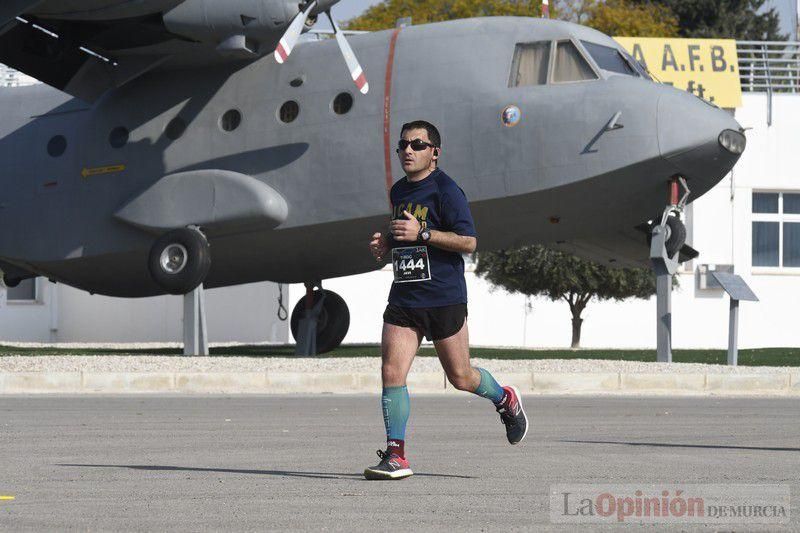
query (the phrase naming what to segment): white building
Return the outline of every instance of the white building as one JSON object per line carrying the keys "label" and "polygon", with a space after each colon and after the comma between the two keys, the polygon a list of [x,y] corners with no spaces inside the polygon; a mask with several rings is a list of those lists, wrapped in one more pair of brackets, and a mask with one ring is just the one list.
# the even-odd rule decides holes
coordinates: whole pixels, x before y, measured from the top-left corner
{"label": "white building", "polygon": [[12,69],[4,65],[0,64],[0,87],[13,87],[31,85],[39,82],[35,79],[25,74]]}
{"label": "white building", "polygon": [[[726,348],[729,298],[719,289],[700,289],[699,272],[707,265],[733,265],[761,300],[757,303],[744,302],[740,309],[740,348],[800,346],[797,306],[800,301],[800,135],[800,94],[773,94],[771,122],[768,126],[770,98],[763,93],[745,93],[742,107],[735,112],[739,123],[748,129],[748,148],[733,173],[688,208],[689,242],[702,253],[698,259],[684,266],[680,274],[680,287],[673,295],[673,347],[678,348]],[[0,341],[107,342],[179,342],[182,334],[182,301],[179,296],[129,300],[95,296],[61,285],[53,285],[39,278],[8,290],[6,299],[0,300]],[[566,303],[505,293],[475,276],[470,265],[467,275],[471,341],[473,345],[544,347],[568,347],[571,336],[571,317]],[[293,342],[287,322],[277,319],[279,286],[268,282],[206,291],[210,342]],[[656,339],[654,298],[621,302],[590,302],[583,315],[582,347],[655,348]],[[345,343],[379,342],[384,305],[393,274],[387,269],[363,275],[327,280],[322,285],[340,294],[349,304],[352,322]],[[283,287],[284,302],[289,312],[305,292],[302,284]]]}

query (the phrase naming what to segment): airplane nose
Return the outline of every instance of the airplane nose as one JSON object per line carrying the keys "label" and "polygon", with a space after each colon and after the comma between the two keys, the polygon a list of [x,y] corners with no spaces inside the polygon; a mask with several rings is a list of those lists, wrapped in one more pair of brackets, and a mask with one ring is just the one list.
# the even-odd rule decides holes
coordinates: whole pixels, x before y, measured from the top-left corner
{"label": "airplane nose", "polygon": [[660,96],[658,104],[658,138],[661,155],[675,167],[675,171],[695,183],[708,185],[704,189],[712,187],[730,171],[741,156],[746,146],[746,140],[740,126],[730,113],[717,108],[690,94],[677,90],[671,89]]}

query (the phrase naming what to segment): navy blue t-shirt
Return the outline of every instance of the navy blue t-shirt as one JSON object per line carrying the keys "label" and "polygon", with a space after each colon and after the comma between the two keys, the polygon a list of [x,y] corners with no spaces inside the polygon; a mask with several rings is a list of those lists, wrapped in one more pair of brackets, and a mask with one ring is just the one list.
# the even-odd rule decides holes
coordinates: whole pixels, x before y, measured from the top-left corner
{"label": "navy blue t-shirt", "polygon": [[[474,223],[465,194],[453,179],[438,169],[421,181],[411,182],[405,177],[397,181],[391,189],[392,219],[404,219],[403,211],[407,210],[429,229],[453,232],[459,235],[476,237]],[[461,253],[447,251],[432,245],[427,245],[430,264],[430,279],[420,281],[393,283],[389,295],[388,302],[394,305],[413,308],[446,306],[467,302],[467,290],[464,275],[464,263]],[[422,243],[396,241],[389,235],[389,247],[394,248],[422,246]]]}

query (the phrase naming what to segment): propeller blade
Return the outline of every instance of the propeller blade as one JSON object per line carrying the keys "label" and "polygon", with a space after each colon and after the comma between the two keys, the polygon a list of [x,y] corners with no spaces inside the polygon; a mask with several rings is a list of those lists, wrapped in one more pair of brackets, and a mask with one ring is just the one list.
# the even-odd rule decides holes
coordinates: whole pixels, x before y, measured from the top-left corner
{"label": "propeller blade", "polygon": [[276,60],[279,64],[283,64],[290,55],[300,36],[303,28],[311,12],[317,4],[316,0],[310,3],[305,11],[298,14],[294,19],[280,40],[274,54]]}
{"label": "propeller blade", "polygon": [[343,55],[352,78],[360,92],[363,94],[367,94],[369,90],[369,86],[366,77],[360,64],[348,42],[331,15],[330,11],[325,11],[328,17],[334,30],[337,43]]}

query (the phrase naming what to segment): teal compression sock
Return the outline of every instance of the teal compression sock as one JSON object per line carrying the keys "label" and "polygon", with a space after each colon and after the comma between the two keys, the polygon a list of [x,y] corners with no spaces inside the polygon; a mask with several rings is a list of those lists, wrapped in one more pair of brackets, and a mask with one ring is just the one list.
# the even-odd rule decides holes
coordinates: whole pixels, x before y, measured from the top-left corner
{"label": "teal compression sock", "polygon": [[479,386],[474,392],[475,394],[485,398],[490,399],[493,403],[498,404],[502,401],[505,394],[504,390],[489,372],[482,368],[478,368],[481,377]]}
{"label": "teal compression sock", "polygon": [[387,440],[400,440],[404,442],[406,426],[409,417],[410,409],[410,401],[407,386],[399,387],[384,387],[382,394],[382,407],[387,438]]}

